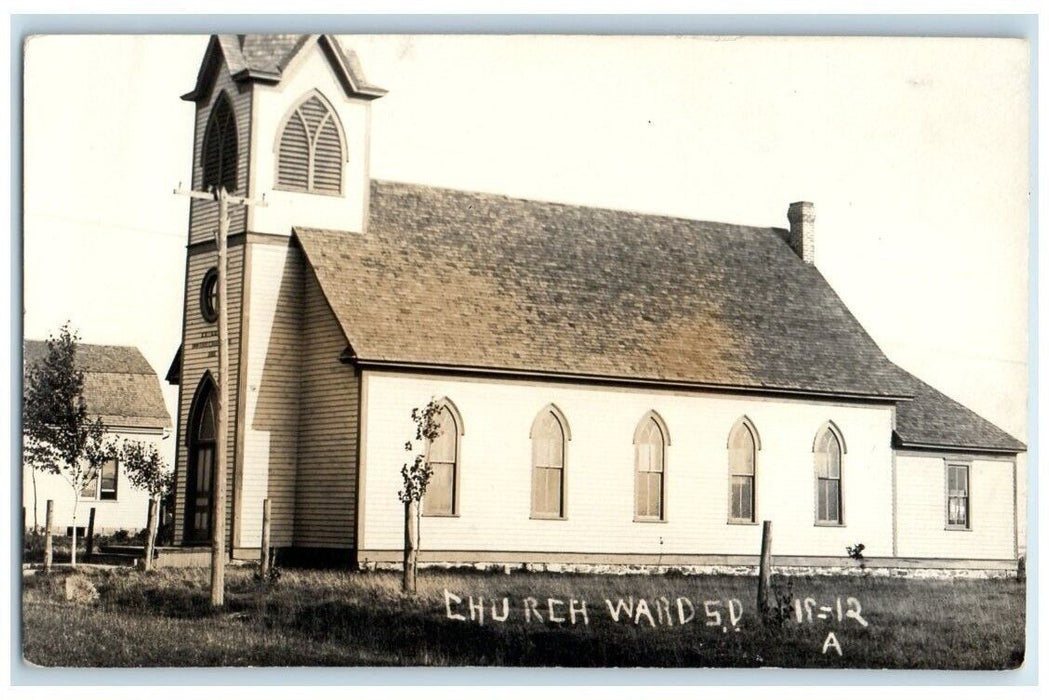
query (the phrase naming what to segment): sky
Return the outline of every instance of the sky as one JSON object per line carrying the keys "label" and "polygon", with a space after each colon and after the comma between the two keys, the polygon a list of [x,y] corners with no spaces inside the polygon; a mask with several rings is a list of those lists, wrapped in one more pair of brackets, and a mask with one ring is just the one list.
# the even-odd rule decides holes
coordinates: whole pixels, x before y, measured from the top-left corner
{"label": "sky", "polygon": [[[889,358],[1023,440],[1027,440],[1029,190],[1028,181],[1028,46],[1019,40],[651,37],[346,36],[342,43],[358,52],[367,78],[390,92],[372,104],[371,177],[523,197],[753,225],[786,227],[787,205],[799,199],[816,203],[816,265]],[[207,36],[69,36],[36,37],[27,43],[24,82],[24,331],[28,338],[43,338],[69,320],[85,342],[136,345],[163,378],[180,341],[188,202],[171,191],[190,180],[194,106],[178,98],[193,87]],[[163,383],[167,405],[174,418],[178,390]]]}

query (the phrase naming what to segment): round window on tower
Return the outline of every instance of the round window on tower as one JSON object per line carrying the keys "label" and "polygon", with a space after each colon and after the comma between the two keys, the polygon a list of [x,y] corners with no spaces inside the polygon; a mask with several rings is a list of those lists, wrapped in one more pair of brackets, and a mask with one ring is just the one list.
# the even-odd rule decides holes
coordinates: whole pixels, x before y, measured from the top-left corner
{"label": "round window on tower", "polygon": [[212,323],[216,321],[218,316],[217,305],[217,291],[218,273],[217,268],[213,267],[206,272],[201,285],[200,296],[200,307],[202,316],[207,322]]}

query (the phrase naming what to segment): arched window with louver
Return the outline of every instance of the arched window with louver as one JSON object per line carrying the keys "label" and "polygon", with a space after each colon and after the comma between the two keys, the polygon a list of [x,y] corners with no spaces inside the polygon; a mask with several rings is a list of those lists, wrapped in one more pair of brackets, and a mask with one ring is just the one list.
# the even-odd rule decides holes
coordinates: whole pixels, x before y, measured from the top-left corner
{"label": "arched window with louver", "polygon": [[342,130],[337,117],[326,101],[319,93],[313,92],[298,104],[286,119],[282,127],[278,144],[277,188],[327,194],[340,194],[342,190],[342,166],[345,159]]}
{"label": "arched window with louver", "polygon": [[238,150],[236,122],[231,104],[224,92],[215,102],[206,128],[201,155],[201,164],[203,171],[202,187],[207,190],[214,186],[224,186],[227,191],[231,193],[237,190],[237,160]]}

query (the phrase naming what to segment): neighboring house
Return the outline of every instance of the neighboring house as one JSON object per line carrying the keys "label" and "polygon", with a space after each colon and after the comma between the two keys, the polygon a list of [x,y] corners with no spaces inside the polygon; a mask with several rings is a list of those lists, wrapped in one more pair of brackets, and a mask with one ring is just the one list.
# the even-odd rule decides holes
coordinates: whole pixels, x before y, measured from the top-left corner
{"label": "neighboring house", "polygon": [[1025,445],[890,362],[814,266],[814,210],[809,202],[789,205],[789,229],[712,223],[371,180],[367,171],[370,103],[385,92],[367,83],[354,56],[330,36],[213,36],[192,92],[183,97],[196,105],[193,188],[223,185],[238,195],[267,198],[267,208],[233,207],[229,244],[230,411],[228,435],[215,435],[215,202],[193,200],[190,213],[183,342],[167,377],[180,386],[175,519],[178,544],[206,544],[210,538],[215,440],[228,441],[227,526],[232,557],[259,557],[263,498],[271,499],[273,545],[358,565],[397,563],[403,543],[403,508],[397,497],[413,408],[439,397],[443,435],[428,449],[434,475],[423,505],[422,562],[732,566],[756,563],[763,519],[775,522],[774,553],[780,565],[847,566],[846,546],[862,542],[871,566],[1009,571],[1017,560],[1016,456]]}
{"label": "neighboring house", "polygon": [[[161,441],[169,437],[171,426],[170,416],[165,406],[157,374],[137,348],[78,343],[75,363],[84,373],[83,393],[90,418],[100,417],[111,436],[119,440],[131,440],[152,443],[162,450]],[[81,493],[77,519],[78,528],[86,528],[90,508],[96,508],[95,532],[105,533],[123,529],[133,534],[146,526],[149,495],[131,486],[118,459],[104,464],[97,477],[87,484]],[[53,500],[55,531],[61,533],[70,529],[73,521],[74,494],[69,482],[61,475],[46,473],[23,465],[23,505],[26,510],[26,527],[44,526],[47,500]],[[24,366],[29,368],[45,358],[48,351],[45,341],[26,340],[24,344]]]}

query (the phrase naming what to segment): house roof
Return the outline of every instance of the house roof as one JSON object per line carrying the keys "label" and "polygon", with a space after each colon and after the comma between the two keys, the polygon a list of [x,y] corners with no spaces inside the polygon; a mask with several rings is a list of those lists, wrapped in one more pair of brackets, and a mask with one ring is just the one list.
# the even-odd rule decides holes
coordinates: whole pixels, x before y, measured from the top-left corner
{"label": "house roof", "polygon": [[700,221],[527,200],[399,183],[373,182],[366,234],[298,228],[294,232],[355,355],[359,361],[634,380],[724,388],[886,399],[911,396],[912,385],[886,357],[814,266],[803,263],[784,241],[784,230]]}
{"label": "house roof", "polygon": [[897,407],[896,426],[893,437],[894,445],[898,447],[929,448],[946,450],[955,449],[998,452],[1013,454],[1027,450],[1024,444],[968,408],[915,377],[908,374],[914,388],[914,400],[900,402]]}
{"label": "house roof", "polygon": [[[279,83],[288,64],[310,41],[314,35],[302,34],[244,34],[240,35],[212,35],[200,67],[194,89],[181,97],[185,100],[194,101],[206,95],[216,67],[223,58],[233,79],[238,82],[263,82],[271,84]],[[387,91],[368,82],[355,52],[344,48],[335,36],[326,34],[317,36],[317,41],[332,62],[335,71],[348,95],[369,99],[383,96]]]}
{"label": "house roof", "polygon": [[[84,395],[89,413],[100,418],[111,428],[131,427],[142,428],[171,428],[171,420],[163,399],[156,373],[136,347],[96,345],[80,343],[77,347],[76,363],[84,373]],[[42,360],[47,354],[47,342],[27,339],[24,343],[24,366],[28,368]]]}

